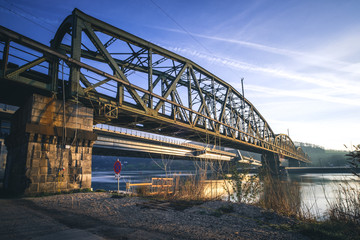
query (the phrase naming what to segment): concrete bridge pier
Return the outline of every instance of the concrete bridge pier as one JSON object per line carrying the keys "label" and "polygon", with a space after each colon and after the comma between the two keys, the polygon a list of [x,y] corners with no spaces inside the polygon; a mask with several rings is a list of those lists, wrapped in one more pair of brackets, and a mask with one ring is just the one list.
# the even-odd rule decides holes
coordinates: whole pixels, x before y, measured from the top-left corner
{"label": "concrete bridge pier", "polygon": [[61,191],[67,191],[75,189],[85,189],[91,187],[91,171],[92,149],[96,136],[93,132],[93,110],[73,101],[64,101],[35,94],[14,114],[12,121],[10,134],[5,142],[8,150],[7,161],[4,183],[4,188],[9,192],[17,194],[32,195],[46,192],[49,193]]}
{"label": "concrete bridge pier", "polygon": [[278,176],[281,174],[280,159],[278,154],[274,153],[263,152],[261,156],[262,167],[261,167],[264,172],[262,173],[267,174],[269,174],[273,176]]}
{"label": "concrete bridge pier", "polygon": [[300,167],[300,162],[298,160],[290,159],[288,160],[289,166],[290,167]]}

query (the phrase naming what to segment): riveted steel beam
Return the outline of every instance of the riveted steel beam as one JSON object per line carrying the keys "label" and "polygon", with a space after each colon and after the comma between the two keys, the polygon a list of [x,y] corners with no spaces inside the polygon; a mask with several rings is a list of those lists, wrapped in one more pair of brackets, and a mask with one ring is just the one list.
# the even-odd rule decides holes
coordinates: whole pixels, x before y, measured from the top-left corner
{"label": "riveted steel beam", "polygon": [[[103,45],[100,40],[96,35],[89,24],[88,23],[84,23],[84,25],[86,30],[85,32],[98,50],[108,62],[110,66],[115,73],[116,76],[128,82],[129,82],[125,75],[124,74],[106,49]],[[136,91],[131,88],[128,88],[129,93],[131,94],[134,99],[143,109],[147,109],[146,105],[145,104],[141,98],[136,92]],[[104,80],[100,83],[98,83],[98,86],[105,83],[109,81],[110,79],[108,80]]]}
{"label": "riveted steel beam", "polygon": [[[185,64],[180,71],[174,80],[173,80],[171,84],[168,88],[166,92],[164,93],[163,98],[167,98],[170,94],[172,92],[175,90],[177,84],[185,70],[188,67],[187,64]],[[160,108],[164,103],[164,101],[159,101],[155,108],[155,111],[158,112]]]}
{"label": "riveted steel beam", "polygon": [[7,73],[7,68],[9,53],[10,44],[10,40],[7,38],[6,38],[3,51],[2,62],[2,73],[3,73],[2,75],[4,78]]}
{"label": "riveted steel beam", "polygon": [[38,65],[43,62],[47,60],[46,59],[45,57],[40,57],[20,67],[19,68],[12,71],[6,74],[6,78],[11,78],[15,76],[20,74],[20,73],[24,72],[29,69],[37,65]]}

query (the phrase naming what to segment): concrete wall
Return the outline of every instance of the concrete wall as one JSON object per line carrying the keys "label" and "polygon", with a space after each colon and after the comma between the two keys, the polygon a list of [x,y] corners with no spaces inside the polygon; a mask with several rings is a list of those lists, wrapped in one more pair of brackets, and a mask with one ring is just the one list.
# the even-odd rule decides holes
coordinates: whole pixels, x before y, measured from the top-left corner
{"label": "concrete wall", "polygon": [[6,163],[7,152],[6,147],[4,143],[5,142],[3,136],[2,138],[0,134],[0,188],[4,187],[3,186],[3,180],[5,171]]}
{"label": "concrete wall", "polygon": [[91,170],[92,146],[97,137],[93,132],[93,110],[76,103],[69,101],[64,104],[63,101],[52,98],[34,94],[24,107],[20,108],[14,115],[12,122],[10,135],[6,144],[8,149],[7,166],[4,185],[7,190],[14,193],[29,195],[46,192],[68,191],[75,189],[91,188]]}
{"label": "concrete wall", "polygon": [[4,105],[6,104],[0,104],[0,189],[2,189],[3,185],[3,180],[5,172],[7,153],[7,151],[5,143],[5,139],[8,135],[10,132],[10,120],[11,116],[18,108],[14,106]]}

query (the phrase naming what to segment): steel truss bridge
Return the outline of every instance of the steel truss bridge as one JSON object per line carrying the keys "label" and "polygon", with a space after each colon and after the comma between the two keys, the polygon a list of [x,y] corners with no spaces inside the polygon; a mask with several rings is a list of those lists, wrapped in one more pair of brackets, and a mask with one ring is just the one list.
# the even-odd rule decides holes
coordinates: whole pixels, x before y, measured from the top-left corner
{"label": "steel truss bridge", "polygon": [[0,102],[20,106],[33,92],[74,100],[94,109],[94,123],[101,123],[190,140],[264,154],[274,153],[288,159],[303,162],[309,162],[309,158],[301,149],[296,147],[287,135],[274,133],[260,112],[241,94],[226,82],[190,60],[101,21],[76,9],[61,24],[51,42],[50,47],[0,26],[0,41],[2,45],[2,59],[0,69]]}

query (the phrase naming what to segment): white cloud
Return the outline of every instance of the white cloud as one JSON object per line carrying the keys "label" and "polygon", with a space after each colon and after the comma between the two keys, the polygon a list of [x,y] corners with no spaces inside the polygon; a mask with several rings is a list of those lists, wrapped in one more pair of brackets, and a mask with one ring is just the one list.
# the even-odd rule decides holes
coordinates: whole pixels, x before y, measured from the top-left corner
{"label": "white cloud", "polygon": [[[261,93],[263,95],[271,95],[277,97],[290,97],[294,98],[295,97],[300,98],[317,100],[336,103],[349,105],[356,106],[360,106],[360,97],[357,99],[352,99],[341,97],[332,96],[330,91],[324,91],[323,89],[301,90],[287,90],[275,88],[263,87],[264,86],[251,85],[247,84],[248,91],[253,91]],[[242,86],[237,86],[240,87]]]}
{"label": "white cloud", "polygon": [[[169,50],[194,57],[200,58],[212,63],[216,62],[226,66],[231,67],[238,70],[243,70],[255,72],[259,72],[272,75],[278,77],[298,82],[299,81],[322,87],[326,89],[330,88],[342,94],[354,94],[358,95],[360,92],[360,83],[352,81],[345,79],[341,76],[336,76],[328,73],[322,74],[307,74],[287,71],[280,69],[258,66],[244,62],[228,58],[217,57],[202,53],[198,52],[199,51],[175,47],[167,47]],[[328,99],[334,102],[334,99]]]}
{"label": "white cloud", "polygon": [[[252,42],[220,37],[214,36],[209,36],[200,34],[190,33],[193,36],[216,41],[224,43],[228,43],[238,45],[249,48],[255,49],[261,51],[284,56],[289,57],[297,61],[301,62],[305,65],[311,65],[328,69],[335,70],[343,72],[360,74],[360,68],[357,69],[348,67],[353,64],[350,62],[339,60],[339,58],[354,52],[355,51],[359,51],[360,49],[359,45],[357,44],[360,40],[360,35],[358,32],[352,33],[352,31],[349,35],[335,41],[333,41],[329,44],[322,50],[314,53],[303,52],[282,48],[274,47]],[[165,28],[158,28],[166,31],[177,32],[177,33],[188,34],[185,32],[180,30]]]}
{"label": "white cloud", "polygon": [[[318,73],[285,71],[281,69],[277,69],[255,65],[233,59],[211,56],[194,50],[179,48],[168,48],[171,50],[191,57],[243,71],[248,71],[268,76],[269,83],[261,84],[246,84],[247,94],[251,99],[256,101],[255,107],[261,108],[261,112],[276,133],[286,133],[288,127],[290,130],[290,136],[293,140],[318,144],[327,148],[336,149],[344,149],[343,144],[357,144],[360,140],[359,138],[360,134],[359,130],[354,128],[358,123],[358,114],[349,115],[348,112],[357,112],[360,106],[360,87],[359,82],[353,81],[351,77],[344,74],[335,73],[330,70]],[[230,83],[227,79],[223,79],[239,89],[241,88],[238,82],[234,82]],[[294,105],[291,101],[302,101],[302,104],[297,104],[298,108],[294,109]],[[273,102],[281,99],[281,105],[274,107]],[[291,84],[282,85],[279,77]],[[301,89],[295,87],[299,82],[303,83]],[[262,100],[270,105],[266,107],[261,105]],[[284,109],[287,109],[286,118],[284,115]],[[257,95],[263,99],[258,101]],[[355,72],[353,78],[359,75]],[[346,116],[339,116],[339,114],[345,114]],[[353,68],[357,67],[349,65]],[[275,77],[277,80],[273,81]]]}

